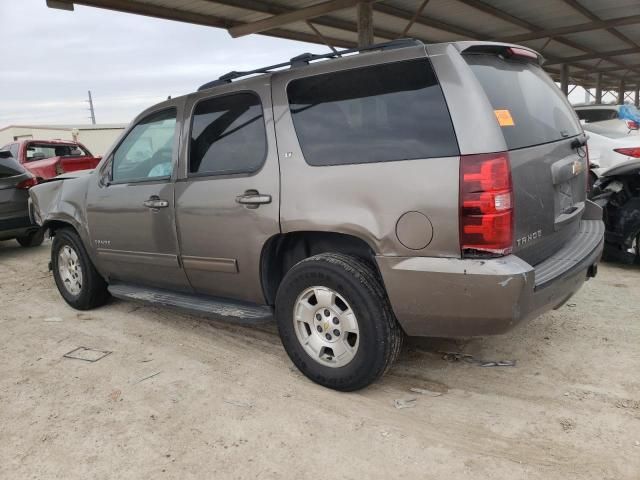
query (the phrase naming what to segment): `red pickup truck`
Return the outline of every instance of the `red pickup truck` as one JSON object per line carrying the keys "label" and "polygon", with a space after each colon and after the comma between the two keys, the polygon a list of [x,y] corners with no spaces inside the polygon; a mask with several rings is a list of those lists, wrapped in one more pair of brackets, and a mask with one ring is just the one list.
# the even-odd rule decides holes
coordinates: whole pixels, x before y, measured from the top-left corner
{"label": "red pickup truck", "polygon": [[8,144],[0,149],[10,151],[13,158],[17,160],[39,181],[49,179],[64,173],[95,168],[102,157],[93,156],[85,146],[77,142],[62,140],[39,140],[27,139]]}

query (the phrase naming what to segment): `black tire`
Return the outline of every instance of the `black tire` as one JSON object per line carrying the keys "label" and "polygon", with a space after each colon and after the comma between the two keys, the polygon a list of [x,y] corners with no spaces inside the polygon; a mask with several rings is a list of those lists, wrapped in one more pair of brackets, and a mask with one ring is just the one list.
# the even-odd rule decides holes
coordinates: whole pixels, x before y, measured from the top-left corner
{"label": "black tire", "polygon": [[40,246],[43,242],[45,233],[44,229],[40,229],[29,232],[28,234],[16,238],[16,240],[22,247],[29,248]]}
{"label": "black tire", "polygon": [[[341,391],[353,391],[366,387],[381,377],[390,367],[398,356],[402,346],[404,334],[396,320],[377,272],[367,263],[357,258],[342,254],[324,253],[306,259],[298,263],[287,272],[278,290],[276,301],[276,319],[281,340],[288,355],[299,370],[312,381],[329,388]],[[359,342],[357,350],[352,360],[344,366],[336,367],[326,366],[313,359],[304,349],[297,337],[294,325],[294,307],[299,296],[307,289],[314,286],[326,287],[333,290],[345,299],[356,316],[359,330]]]}
{"label": "black tire", "polygon": [[[109,296],[107,288],[107,284],[97,271],[89,258],[80,238],[74,230],[67,228],[56,230],[52,246],[51,257],[54,277],[56,285],[60,293],[66,302],[72,307],[79,310],[88,310],[102,305],[108,300]],[[67,289],[60,275],[59,266],[59,253],[65,246],[69,246],[77,254],[78,262],[82,272],[82,284],[79,293],[74,295]]]}
{"label": "black tire", "polygon": [[589,171],[587,193],[588,198],[592,198],[594,191],[594,187],[595,183],[598,179],[598,177],[593,171]]}

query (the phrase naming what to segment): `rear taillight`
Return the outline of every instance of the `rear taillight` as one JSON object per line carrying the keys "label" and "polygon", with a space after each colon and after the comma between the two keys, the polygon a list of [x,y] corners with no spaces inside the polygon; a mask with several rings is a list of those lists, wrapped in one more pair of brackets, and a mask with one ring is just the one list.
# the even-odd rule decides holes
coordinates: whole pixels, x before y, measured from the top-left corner
{"label": "rear taillight", "polygon": [[17,185],[16,186],[17,189],[28,189],[38,184],[38,182],[36,178],[31,177],[21,182]]}
{"label": "rear taillight", "polygon": [[626,122],[629,130],[639,130],[640,128],[640,126],[638,122],[630,120],[627,120]]}
{"label": "rear taillight", "polygon": [[633,147],[631,148],[622,148],[614,149],[614,151],[620,154],[631,157],[636,158],[640,158],[640,147]]}
{"label": "rear taillight", "polygon": [[512,252],[514,215],[513,204],[513,190],[508,152],[460,156],[460,247],[463,256],[507,255]]}

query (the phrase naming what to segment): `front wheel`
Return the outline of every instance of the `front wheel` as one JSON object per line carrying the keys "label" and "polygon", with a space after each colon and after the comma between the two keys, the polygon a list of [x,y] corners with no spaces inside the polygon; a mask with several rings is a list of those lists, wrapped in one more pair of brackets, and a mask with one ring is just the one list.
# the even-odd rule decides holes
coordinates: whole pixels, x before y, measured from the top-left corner
{"label": "front wheel", "polygon": [[339,391],[351,391],[363,388],[380,378],[398,356],[404,335],[394,316],[381,283],[375,270],[364,261],[347,255],[326,253],[311,257],[300,262],[288,271],[279,288],[276,300],[276,317],[280,336],[286,352],[300,371],[316,383]]}
{"label": "front wheel", "polygon": [[52,246],[52,262],[54,278],[59,292],[68,304],[77,310],[88,310],[99,306],[105,303],[109,297],[106,283],[96,270],[91,261],[78,235],[72,229],[63,229],[56,232]]}

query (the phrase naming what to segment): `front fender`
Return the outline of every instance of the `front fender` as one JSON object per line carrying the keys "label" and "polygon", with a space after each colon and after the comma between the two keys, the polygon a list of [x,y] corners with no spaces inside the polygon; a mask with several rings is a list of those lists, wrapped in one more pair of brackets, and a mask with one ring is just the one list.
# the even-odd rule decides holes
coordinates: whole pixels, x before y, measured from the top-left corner
{"label": "front fender", "polygon": [[80,177],[48,182],[32,187],[29,192],[31,204],[30,211],[34,221],[39,225],[45,228],[60,222],[70,225],[78,232],[88,252],[90,252],[90,239],[87,226],[86,215],[86,201],[87,191],[91,175],[81,176]]}

